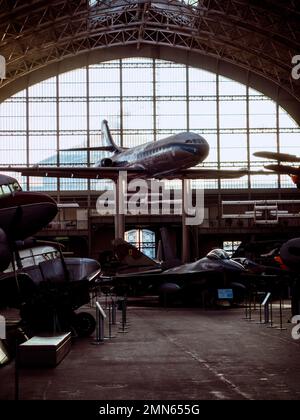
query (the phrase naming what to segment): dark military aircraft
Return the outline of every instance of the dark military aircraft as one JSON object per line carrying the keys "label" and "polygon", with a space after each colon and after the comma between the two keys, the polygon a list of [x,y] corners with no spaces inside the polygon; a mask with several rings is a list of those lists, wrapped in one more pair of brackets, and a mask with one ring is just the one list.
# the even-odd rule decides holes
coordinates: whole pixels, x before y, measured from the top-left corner
{"label": "dark military aircraft", "polygon": [[291,295],[292,311],[292,315],[300,315],[300,238],[295,238],[283,244],[280,250],[280,256],[284,265],[295,274],[293,280],[291,287]]}
{"label": "dark military aircraft", "polygon": [[[243,294],[245,288],[243,284],[239,283],[240,274],[247,272],[241,264],[230,259],[227,253],[219,248],[212,251],[205,257],[195,262],[176,266],[172,268],[168,268],[168,262],[158,262],[148,257],[131,244],[123,240],[119,239],[114,242],[114,260],[112,264],[107,261],[107,266],[110,270],[109,272],[104,272],[102,278],[103,284],[111,281],[119,292],[128,292],[134,294],[149,294],[158,295],[162,298],[166,295],[172,295],[181,299],[187,302],[194,302],[201,303],[205,306],[215,303],[218,299],[217,294],[218,289],[234,289],[236,296]],[[113,265],[114,273],[111,271]]]}

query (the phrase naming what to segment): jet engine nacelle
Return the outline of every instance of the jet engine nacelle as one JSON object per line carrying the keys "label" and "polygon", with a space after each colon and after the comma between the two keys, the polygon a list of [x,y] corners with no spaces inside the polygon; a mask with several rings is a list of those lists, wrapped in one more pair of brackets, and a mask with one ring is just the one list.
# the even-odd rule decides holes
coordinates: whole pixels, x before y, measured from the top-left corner
{"label": "jet engine nacelle", "polygon": [[101,160],[101,166],[104,167],[111,167],[113,166],[113,162],[112,159],[109,158],[105,158]]}
{"label": "jet engine nacelle", "polygon": [[300,238],[296,238],[289,241],[284,244],[283,245],[280,250],[280,255],[283,262],[286,266],[296,271],[300,271]]}
{"label": "jet engine nacelle", "polygon": [[163,283],[160,287],[159,289],[161,293],[170,294],[178,292],[181,290],[180,286],[175,283]]}

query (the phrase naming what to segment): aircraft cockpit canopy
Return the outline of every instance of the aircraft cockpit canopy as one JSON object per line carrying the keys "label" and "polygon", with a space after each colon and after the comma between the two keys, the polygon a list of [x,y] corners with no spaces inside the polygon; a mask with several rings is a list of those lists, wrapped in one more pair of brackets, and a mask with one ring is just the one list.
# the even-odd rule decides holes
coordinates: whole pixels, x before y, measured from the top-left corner
{"label": "aircraft cockpit canopy", "polygon": [[220,249],[215,249],[213,250],[207,254],[207,258],[215,260],[230,260],[230,257],[224,250]]}
{"label": "aircraft cockpit canopy", "polygon": [[4,176],[2,176],[4,175],[0,176],[0,199],[5,196],[13,194],[15,192],[23,191],[18,181],[13,178]]}

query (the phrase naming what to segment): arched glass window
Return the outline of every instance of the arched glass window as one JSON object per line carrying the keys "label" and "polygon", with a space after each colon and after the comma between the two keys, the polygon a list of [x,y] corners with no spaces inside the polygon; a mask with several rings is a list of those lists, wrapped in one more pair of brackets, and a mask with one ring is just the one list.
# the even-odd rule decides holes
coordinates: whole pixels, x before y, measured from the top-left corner
{"label": "arched glass window", "polygon": [[[215,73],[181,64],[157,59],[141,58],[125,58],[86,66],[82,68],[61,74],[27,88],[0,104],[0,166],[15,165],[84,166],[98,162],[110,153],[97,151],[86,152],[63,150],[79,147],[95,147],[101,145],[101,120],[108,119],[114,139],[118,145],[131,148],[140,144],[157,140],[185,131],[193,131],[203,136],[210,144],[210,154],[202,166],[211,169],[249,168],[254,171],[261,169],[266,162],[253,156],[258,150],[298,154],[300,128],[287,112],[272,100],[256,90]],[[62,191],[74,190],[83,191],[105,189],[107,182],[101,180],[67,179],[35,178],[30,176],[29,181],[15,174],[24,189]],[[251,176],[250,188],[295,188],[288,176],[259,176]],[[220,184],[221,189],[249,188],[247,176],[240,179],[222,180]],[[194,181],[200,187],[207,189],[216,189],[220,186],[217,180]]]}
{"label": "arched glass window", "polygon": [[125,233],[125,240],[133,245],[150,258],[154,259],[156,256],[155,237],[155,233],[152,231],[145,229],[141,230],[139,229],[137,230],[132,230]]}

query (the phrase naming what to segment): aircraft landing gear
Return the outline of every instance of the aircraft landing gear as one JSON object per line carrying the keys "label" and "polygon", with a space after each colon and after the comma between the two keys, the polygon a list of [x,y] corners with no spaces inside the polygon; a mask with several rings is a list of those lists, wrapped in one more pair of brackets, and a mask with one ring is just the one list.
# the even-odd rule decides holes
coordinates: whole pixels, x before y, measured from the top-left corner
{"label": "aircraft landing gear", "polygon": [[96,321],[94,317],[90,314],[86,312],[81,312],[77,314],[74,314],[74,318],[72,323],[75,330],[79,337],[87,337],[91,335],[94,331],[96,327]]}

